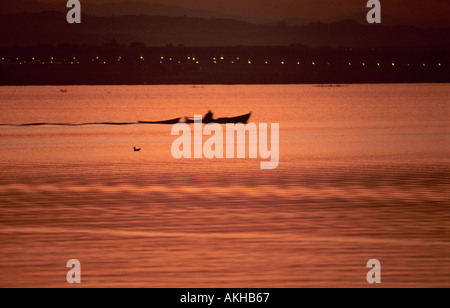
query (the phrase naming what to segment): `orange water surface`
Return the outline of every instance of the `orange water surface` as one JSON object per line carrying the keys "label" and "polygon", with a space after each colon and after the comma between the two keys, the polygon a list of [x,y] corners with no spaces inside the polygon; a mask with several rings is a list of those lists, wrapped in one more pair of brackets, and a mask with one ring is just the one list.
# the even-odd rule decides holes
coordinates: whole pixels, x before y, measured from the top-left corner
{"label": "orange water surface", "polygon": [[[374,287],[366,282],[367,260],[378,259],[381,263],[382,287],[450,287],[449,102],[450,85],[446,84],[416,84],[412,85],[347,85],[328,87],[311,85],[181,86],[0,87],[0,124],[126,122],[155,121],[206,113],[210,108],[217,117],[235,116],[254,111],[250,121],[256,123],[280,123],[280,164],[275,170],[260,170],[261,159],[174,159],[171,153],[171,125],[0,126],[0,287],[68,287],[66,262],[77,258],[81,263],[82,287]],[[133,146],[142,148],[141,152],[133,152]]]}

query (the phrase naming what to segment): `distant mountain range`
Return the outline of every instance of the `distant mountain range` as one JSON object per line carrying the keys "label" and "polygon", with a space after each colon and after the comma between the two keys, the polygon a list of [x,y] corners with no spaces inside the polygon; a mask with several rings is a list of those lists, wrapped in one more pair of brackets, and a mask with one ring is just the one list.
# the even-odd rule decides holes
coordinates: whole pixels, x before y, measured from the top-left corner
{"label": "distant mountain range", "polygon": [[[269,21],[259,19],[230,15],[212,11],[172,6],[154,3],[135,1],[127,1],[116,3],[94,4],[82,3],[82,14],[92,15],[101,17],[110,16],[141,15],[158,16],[183,16],[209,19],[214,18],[225,18],[256,23],[265,23]],[[2,13],[7,14],[21,13],[25,12],[32,13],[36,13],[46,11],[62,11],[67,12],[66,1],[62,1],[62,3],[56,4],[47,3],[29,0],[14,0],[1,9]]]}
{"label": "distant mountain range", "polygon": [[[253,17],[244,14],[240,15],[232,15],[213,11],[176,6],[145,2],[141,0],[129,1],[125,1],[118,3],[90,4],[82,1],[82,14],[92,15],[101,17],[110,16],[138,15],[161,16],[181,16],[211,19],[223,18],[260,24],[265,24],[284,21],[292,25],[306,25],[312,22],[319,22],[311,17],[295,18],[286,18],[282,21],[275,18],[269,18],[265,19]],[[66,0],[61,0],[61,3],[55,4],[33,0],[10,0],[1,5],[1,13],[5,14],[24,13],[22,12],[35,13],[46,11],[59,11],[67,12],[66,4]],[[446,20],[429,18],[428,20],[412,20],[389,15],[383,12],[382,17],[382,23],[389,26],[396,25],[412,25],[416,27],[450,27],[450,21]],[[354,20],[359,23],[366,24],[366,14],[365,5],[361,5],[361,10],[362,11],[319,21],[323,23],[331,23],[343,20]]]}
{"label": "distant mountain range", "polygon": [[63,12],[19,13],[0,15],[0,47],[25,46],[40,44],[60,44],[64,43],[101,45],[115,40],[121,44],[129,44],[135,42],[140,42],[150,46],[164,46],[170,44],[177,45],[182,44],[188,46],[216,46],[257,45],[262,46],[300,44],[312,47],[328,46],[333,47],[433,47],[449,47],[448,35],[450,28],[432,29],[422,29],[409,26],[364,25],[352,20],[329,23],[313,23],[302,26],[291,25],[286,22],[266,24],[256,24],[228,18],[207,18],[176,16],[151,16],[142,14],[122,16],[94,16],[83,13],[81,24],[67,24],[66,19],[66,8]]}

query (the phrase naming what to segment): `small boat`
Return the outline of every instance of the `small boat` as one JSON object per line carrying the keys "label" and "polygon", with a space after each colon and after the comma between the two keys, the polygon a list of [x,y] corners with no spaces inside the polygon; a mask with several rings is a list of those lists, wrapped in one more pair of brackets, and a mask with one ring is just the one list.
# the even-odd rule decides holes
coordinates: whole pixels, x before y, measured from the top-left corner
{"label": "small boat", "polygon": [[[214,123],[223,124],[230,123],[234,124],[238,123],[247,124],[252,113],[252,112],[249,113],[244,115],[233,117],[224,117],[216,119],[214,119],[211,121],[205,122],[201,122],[205,124]],[[185,117],[185,123],[192,124],[190,123],[195,123],[195,122],[193,118]]]}
{"label": "small boat", "polygon": [[174,118],[176,119],[172,119],[163,121],[140,121],[137,123],[142,124],[175,124],[179,123],[179,122],[181,118]]}
{"label": "small boat", "polygon": [[134,147],[134,152],[138,152],[141,151],[141,148],[138,148]]}

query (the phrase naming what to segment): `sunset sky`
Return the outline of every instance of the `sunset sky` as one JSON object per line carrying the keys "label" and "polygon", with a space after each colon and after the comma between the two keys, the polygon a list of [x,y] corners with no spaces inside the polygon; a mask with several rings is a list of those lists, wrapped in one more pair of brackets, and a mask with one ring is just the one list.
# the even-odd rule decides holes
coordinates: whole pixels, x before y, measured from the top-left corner
{"label": "sunset sky", "polygon": [[[193,0],[189,1],[181,0],[137,0],[135,1],[156,3],[221,12],[231,15],[268,20],[297,19],[304,20],[316,20],[325,21],[338,18],[352,16],[356,13],[367,12],[366,0],[348,0],[344,1],[328,0],[244,0]],[[448,18],[450,11],[450,2],[447,0],[390,0],[388,1],[381,1],[382,7],[382,14],[391,19],[397,19],[403,23],[423,25],[449,25]],[[81,3],[93,3],[97,4],[115,2],[124,2],[124,0],[81,0]],[[41,1],[57,3],[66,2],[65,0],[43,0]]]}

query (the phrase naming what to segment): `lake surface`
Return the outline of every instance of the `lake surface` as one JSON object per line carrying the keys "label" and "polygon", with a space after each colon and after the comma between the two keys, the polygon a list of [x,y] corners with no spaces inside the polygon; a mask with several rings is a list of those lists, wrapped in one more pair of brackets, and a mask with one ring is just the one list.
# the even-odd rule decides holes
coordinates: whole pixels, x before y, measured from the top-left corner
{"label": "lake surface", "polygon": [[[449,100],[450,86],[446,84],[388,85],[343,85],[339,87],[321,87],[313,85],[237,86],[140,86],[0,87],[0,124],[128,122],[161,120],[206,113],[210,108],[217,117],[237,116],[252,111],[251,123],[280,123],[280,164],[275,170],[260,170],[261,159],[174,159],[171,153],[171,125],[0,126],[0,287],[66,287],[67,260],[78,259],[81,263],[82,287],[368,287],[366,261],[377,258],[381,263],[381,287],[450,287]],[[133,146],[142,147],[142,152],[133,152]]]}

